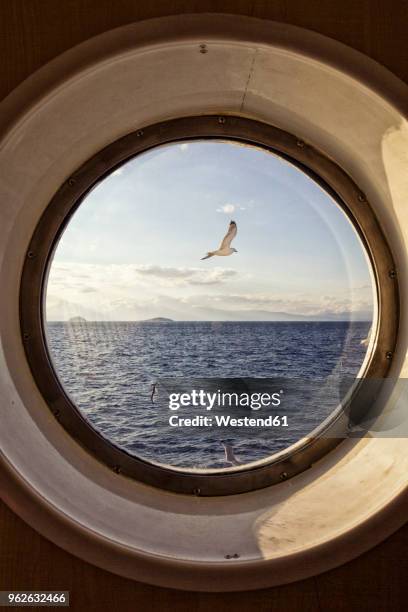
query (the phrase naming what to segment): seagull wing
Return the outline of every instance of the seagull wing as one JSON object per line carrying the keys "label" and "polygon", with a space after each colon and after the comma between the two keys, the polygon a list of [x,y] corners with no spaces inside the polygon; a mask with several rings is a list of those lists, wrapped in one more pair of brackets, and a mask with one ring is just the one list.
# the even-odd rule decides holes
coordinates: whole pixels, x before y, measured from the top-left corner
{"label": "seagull wing", "polygon": [[234,453],[233,447],[229,444],[223,442],[222,444],[223,444],[225,452],[225,456],[226,462],[236,466],[241,465],[241,463],[236,457]]}
{"label": "seagull wing", "polygon": [[231,221],[226,235],[225,235],[220,246],[220,250],[224,248],[228,248],[235,237],[237,233],[237,225],[235,221]]}

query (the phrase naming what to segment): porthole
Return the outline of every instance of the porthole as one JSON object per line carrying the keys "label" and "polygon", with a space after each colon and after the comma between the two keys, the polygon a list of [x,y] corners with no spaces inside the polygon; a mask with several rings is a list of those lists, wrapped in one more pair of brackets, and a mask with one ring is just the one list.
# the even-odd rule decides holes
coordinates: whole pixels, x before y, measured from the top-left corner
{"label": "porthole", "polygon": [[[178,119],[142,128],[115,142],[91,159],[62,185],[39,222],[28,250],[21,284],[21,326],[26,352],[35,380],[54,415],[74,438],[113,470],[162,488],[198,495],[215,495],[244,492],[285,480],[306,469],[343,440],[360,421],[369,403],[361,382],[382,380],[387,374],[394,349],[398,322],[398,288],[393,259],[365,195],[336,164],[296,137],[271,126],[239,117],[204,116]],[[210,396],[219,403],[220,394],[247,398],[244,403],[218,413],[225,418],[270,420],[272,425],[215,426]],[[223,244],[229,253],[212,253],[226,232]],[[258,404],[262,395],[269,395],[268,410]],[[198,425],[176,425],[195,418]],[[190,402],[184,407],[182,396],[188,394]]]}

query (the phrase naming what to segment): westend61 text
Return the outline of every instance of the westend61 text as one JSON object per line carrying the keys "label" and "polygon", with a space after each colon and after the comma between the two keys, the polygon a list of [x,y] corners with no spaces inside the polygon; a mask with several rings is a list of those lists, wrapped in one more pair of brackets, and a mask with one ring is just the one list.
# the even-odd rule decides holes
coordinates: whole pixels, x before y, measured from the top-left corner
{"label": "westend61 text", "polygon": [[169,419],[169,425],[172,427],[233,427],[288,427],[288,418],[286,415],[282,416],[276,415],[270,415],[264,418],[245,417],[239,418],[234,418],[230,416],[216,415],[214,417],[198,415],[191,418],[181,417],[177,415],[172,415]]}

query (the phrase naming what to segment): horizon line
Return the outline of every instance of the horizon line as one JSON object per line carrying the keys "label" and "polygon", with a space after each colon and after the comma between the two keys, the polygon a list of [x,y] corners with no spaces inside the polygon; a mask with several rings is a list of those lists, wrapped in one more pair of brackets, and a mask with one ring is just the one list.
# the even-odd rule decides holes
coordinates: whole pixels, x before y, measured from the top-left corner
{"label": "horizon line", "polygon": [[163,321],[157,321],[155,318],[151,319],[125,320],[117,319],[119,320],[87,319],[83,318],[83,320],[58,319],[46,320],[45,323],[149,323],[153,322],[164,323],[295,323],[310,322],[349,323],[351,322],[372,323],[372,320],[368,319],[310,319],[306,318],[302,319],[274,320],[269,319],[249,320],[228,319],[212,320],[205,319],[195,320],[179,320],[163,318]]}

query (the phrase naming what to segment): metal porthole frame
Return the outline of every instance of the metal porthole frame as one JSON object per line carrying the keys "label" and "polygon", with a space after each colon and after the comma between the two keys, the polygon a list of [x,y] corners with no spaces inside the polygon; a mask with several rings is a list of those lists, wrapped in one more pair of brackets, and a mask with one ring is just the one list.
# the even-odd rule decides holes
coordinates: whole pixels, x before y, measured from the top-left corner
{"label": "metal porthole frame", "polygon": [[84,198],[95,185],[118,166],[141,153],[157,146],[188,139],[217,139],[237,141],[266,149],[285,158],[309,175],[334,197],[355,226],[368,253],[374,275],[378,299],[378,313],[375,343],[366,365],[364,376],[370,379],[385,379],[389,370],[397,339],[399,316],[399,296],[397,272],[389,247],[371,206],[365,195],[350,177],[334,162],[308,143],[274,126],[239,116],[204,115],[178,118],[152,125],[144,126],[112,143],[96,154],[69,177],[55,194],[36,227],[27,250],[20,286],[20,312],[21,332],[27,359],[37,386],[55,417],[71,436],[96,457],[116,472],[154,486],[180,493],[206,496],[236,494],[263,488],[290,478],[307,469],[340,443],[346,435],[348,423],[347,416],[343,411],[337,412],[314,437],[304,439],[268,460],[251,467],[220,472],[193,472],[154,464],[131,455],[110,442],[96,431],[80,413],[63,389],[54,370],[46,343],[43,316],[43,300],[49,262],[58,239],[73,214]]}

